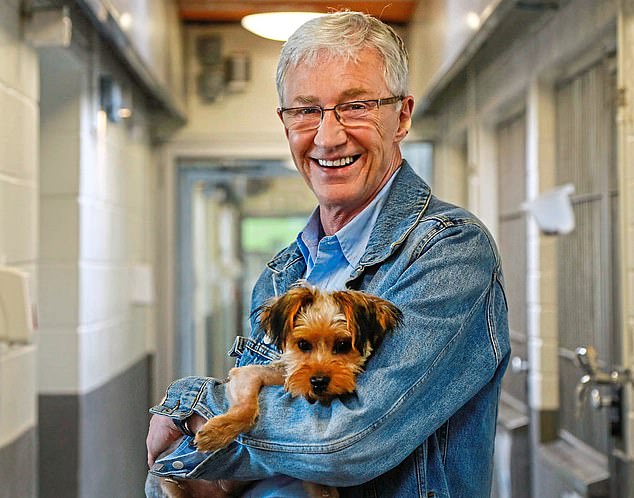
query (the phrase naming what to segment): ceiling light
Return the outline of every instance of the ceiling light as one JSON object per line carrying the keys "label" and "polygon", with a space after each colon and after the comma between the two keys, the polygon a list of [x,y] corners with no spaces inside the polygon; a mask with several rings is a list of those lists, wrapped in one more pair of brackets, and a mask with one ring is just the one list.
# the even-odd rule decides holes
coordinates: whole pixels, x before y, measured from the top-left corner
{"label": "ceiling light", "polygon": [[471,11],[467,13],[466,18],[466,23],[469,28],[474,31],[478,30],[480,26],[481,22],[481,18],[480,17],[476,12]]}
{"label": "ceiling light", "polygon": [[119,23],[123,31],[129,31],[132,26],[132,22],[133,20],[132,16],[129,12],[125,12],[120,15],[119,19]]}
{"label": "ceiling light", "polygon": [[297,28],[310,19],[324,15],[323,13],[311,12],[271,12],[248,15],[241,19],[241,23],[244,28],[257,35],[266,38],[279,41],[286,41]]}

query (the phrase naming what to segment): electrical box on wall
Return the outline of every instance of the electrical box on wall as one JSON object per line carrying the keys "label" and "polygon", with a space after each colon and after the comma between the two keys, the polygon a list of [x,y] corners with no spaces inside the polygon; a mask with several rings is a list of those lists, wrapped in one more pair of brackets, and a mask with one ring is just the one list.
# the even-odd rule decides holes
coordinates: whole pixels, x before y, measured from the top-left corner
{"label": "electrical box on wall", "polygon": [[12,343],[30,343],[32,338],[33,328],[32,306],[28,290],[27,275],[19,270],[7,267],[0,266],[0,341]]}
{"label": "electrical box on wall", "polygon": [[120,121],[119,109],[122,107],[122,92],[120,84],[111,77],[109,76],[101,76],[99,80],[100,102],[100,107],[106,114],[109,121],[117,123],[116,122]]}
{"label": "electrical box on wall", "polygon": [[35,47],[68,47],[71,45],[72,33],[72,23],[68,7],[64,6],[62,7],[51,7],[39,9],[35,8],[31,9],[25,8],[26,17],[24,30],[26,39]]}
{"label": "electrical box on wall", "polygon": [[235,52],[225,57],[222,52],[222,39],[215,35],[204,35],[196,38],[196,55],[199,67],[199,71],[196,77],[196,84],[198,96],[205,103],[213,103],[226,93],[238,93],[243,92],[247,89],[250,78],[250,56],[244,52]]}

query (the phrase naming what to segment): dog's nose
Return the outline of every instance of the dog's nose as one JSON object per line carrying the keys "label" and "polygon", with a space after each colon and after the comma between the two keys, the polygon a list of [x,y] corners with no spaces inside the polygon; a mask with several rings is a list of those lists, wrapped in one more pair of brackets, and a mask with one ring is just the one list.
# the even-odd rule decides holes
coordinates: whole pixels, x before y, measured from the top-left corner
{"label": "dog's nose", "polygon": [[314,376],[310,378],[310,381],[313,391],[317,394],[323,393],[326,389],[330,381],[330,377],[326,376]]}

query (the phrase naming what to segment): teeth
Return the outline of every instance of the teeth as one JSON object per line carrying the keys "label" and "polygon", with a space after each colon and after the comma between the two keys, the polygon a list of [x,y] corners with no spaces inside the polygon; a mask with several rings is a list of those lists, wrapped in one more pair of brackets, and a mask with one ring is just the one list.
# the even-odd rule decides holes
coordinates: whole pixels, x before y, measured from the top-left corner
{"label": "teeth", "polygon": [[328,160],[323,160],[319,159],[318,162],[320,166],[331,167],[336,167],[348,165],[354,162],[354,158],[349,156],[347,157],[338,159],[330,161]]}

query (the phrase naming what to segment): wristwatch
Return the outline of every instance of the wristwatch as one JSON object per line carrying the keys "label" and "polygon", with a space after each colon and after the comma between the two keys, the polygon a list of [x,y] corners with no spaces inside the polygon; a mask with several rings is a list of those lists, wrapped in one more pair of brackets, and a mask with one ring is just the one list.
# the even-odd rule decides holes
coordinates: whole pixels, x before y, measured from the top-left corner
{"label": "wristwatch", "polygon": [[176,427],[184,434],[191,437],[194,437],[195,435],[191,430],[188,425],[187,420],[188,422],[188,417],[184,419],[172,419]]}

